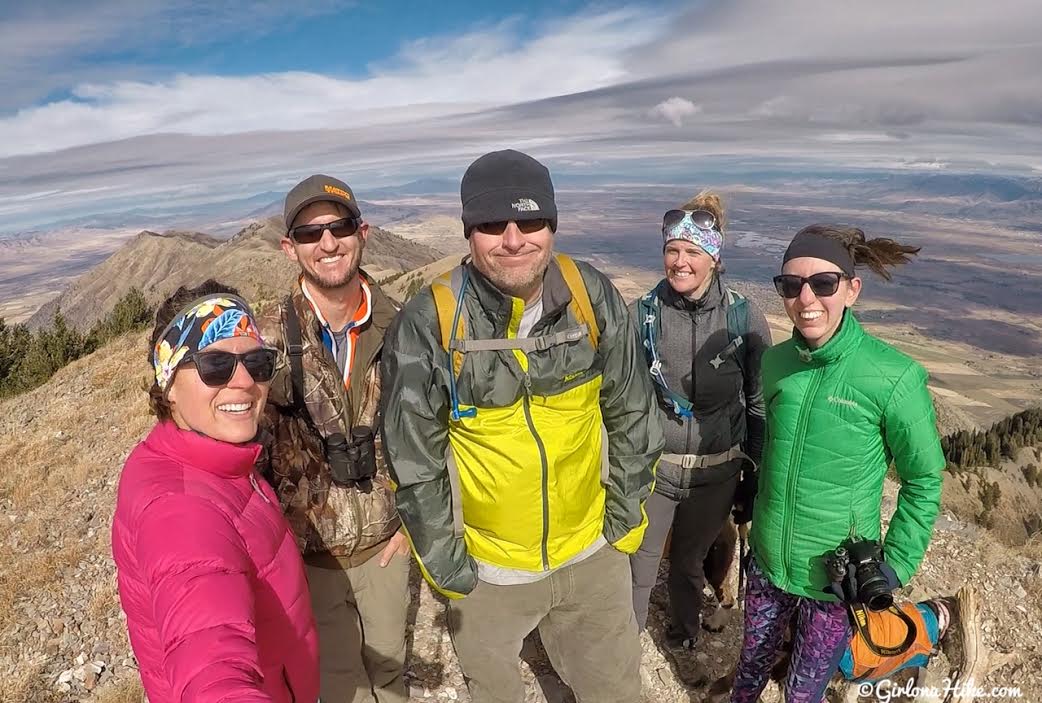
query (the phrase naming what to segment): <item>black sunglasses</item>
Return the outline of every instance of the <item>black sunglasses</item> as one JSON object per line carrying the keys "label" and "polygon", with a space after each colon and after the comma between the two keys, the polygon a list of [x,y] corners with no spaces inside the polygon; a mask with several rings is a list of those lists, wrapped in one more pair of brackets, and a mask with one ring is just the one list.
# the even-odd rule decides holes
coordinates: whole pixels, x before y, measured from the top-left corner
{"label": "black sunglasses", "polygon": [[262,383],[270,381],[274,375],[276,363],[276,351],[268,348],[260,348],[239,354],[218,350],[197,352],[188,359],[195,367],[201,381],[207,386],[218,387],[226,385],[232,378],[240,361],[255,382]]}
{"label": "black sunglasses", "polygon": [[343,238],[351,236],[357,233],[361,224],[361,218],[348,217],[324,224],[318,224],[302,225],[291,229],[288,234],[294,241],[300,244],[310,244],[318,242],[322,237],[327,228],[335,238]]}
{"label": "black sunglasses", "polygon": [[716,225],[716,218],[712,213],[706,210],[699,210],[689,211],[677,209],[673,209],[666,212],[663,218],[663,222],[662,227],[664,231],[674,228],[682,222],[685,217],[690,217],[691,222],[700,229],[705,230],[715,229]]}
{"label": "black sunglasses", "polygon": [[473,226],[471,231],[478,231],[485,234],[496,235],[502,235],[505,231],[510,222],[514,222],[519,230],[525,234],[532,234],[541,230],[549,224],[547,220],[542,218],[527,220],[519,220],[499,221],[483,223]]}
{"label": "black sunglasses", "polygon": [[804,284],[809,284],[814,295],[820,297],[828,297],[833,295],[837,292],[840,280],[848,277],[844,274],[839,272],[821,272],[807,277],[803,277],[790,274],[783,274],[775,276],[773,280],[777,292],[784,298],[790,299],[798,297],[802,291]]}

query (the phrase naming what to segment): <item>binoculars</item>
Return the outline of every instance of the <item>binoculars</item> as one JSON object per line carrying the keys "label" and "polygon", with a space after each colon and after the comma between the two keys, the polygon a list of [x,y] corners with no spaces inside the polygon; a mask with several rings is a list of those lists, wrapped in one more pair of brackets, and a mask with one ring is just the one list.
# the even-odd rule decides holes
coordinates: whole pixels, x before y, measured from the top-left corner
{"label": "binoculars", "polygon": [[376,474],[377,469],[376,460],[375,437],[371,428],[363,426],[351,428],[350,440],[340,433],[331,435],[324,440],[326,457],[330,467],[333,484],[343,486],[354,486],[372,479]]}

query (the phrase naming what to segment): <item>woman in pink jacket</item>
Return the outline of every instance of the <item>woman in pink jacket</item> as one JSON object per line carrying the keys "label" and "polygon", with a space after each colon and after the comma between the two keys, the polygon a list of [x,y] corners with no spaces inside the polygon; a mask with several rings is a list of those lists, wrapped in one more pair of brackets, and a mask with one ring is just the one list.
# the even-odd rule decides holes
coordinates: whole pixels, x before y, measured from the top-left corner
{"label": "woman in pink jacket", "polygon": [[121,602],[127,616],[130,639],[150,703],[201,703],[216,702],[314,703],[319,696],[317,638],[301,558],[275,494],[253,469],[261,447],[253,441],[275,365],[275,352],[264,347],[248,305],[230,289],[209,281],[192,290],[180,289],[158,310],[150,357],[156,374],[149,400],[160,421],[127,459],[120,481],[112,536]]}

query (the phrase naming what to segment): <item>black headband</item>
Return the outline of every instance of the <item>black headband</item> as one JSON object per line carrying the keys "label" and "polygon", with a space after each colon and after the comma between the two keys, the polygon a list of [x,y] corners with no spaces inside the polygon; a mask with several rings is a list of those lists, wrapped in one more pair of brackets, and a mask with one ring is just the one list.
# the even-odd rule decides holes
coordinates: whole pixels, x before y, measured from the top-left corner
{"label": "black headband", "polygon": [[801,232],[795,236],[786,250],[783,259],[783,264],[789,260],[801,257],[810,257],[825,260],[835,264],[849,277],[854,277],[855,262],[853,255],[844,243],[837,239],[814,232]]}

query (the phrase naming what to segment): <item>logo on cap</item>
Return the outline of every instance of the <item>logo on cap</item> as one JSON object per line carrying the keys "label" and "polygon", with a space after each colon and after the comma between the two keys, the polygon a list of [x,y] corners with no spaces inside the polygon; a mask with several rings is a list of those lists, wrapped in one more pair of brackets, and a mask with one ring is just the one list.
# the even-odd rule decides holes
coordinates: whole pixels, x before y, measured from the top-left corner
{"label": "logo on cap", "polygon": [[327,193],[337,195],[347,200],[351,200],[351,195],[343,189],[330,185],[324,185],[323,188]]}
{"label": "logo on cap", "polygon": [[527,198],[522,198],[512,204],[512,207],[519,212],[534,212],[540,209],[538,205],[534,200]]}

